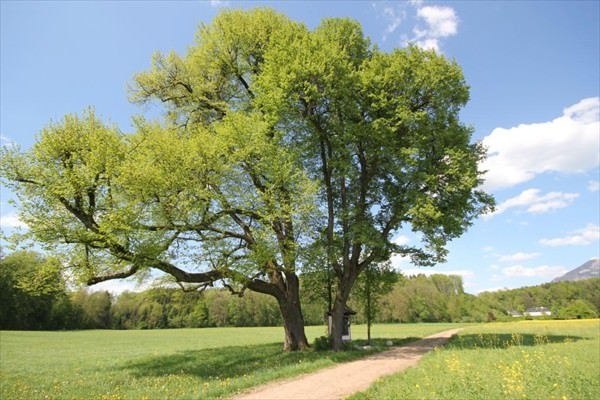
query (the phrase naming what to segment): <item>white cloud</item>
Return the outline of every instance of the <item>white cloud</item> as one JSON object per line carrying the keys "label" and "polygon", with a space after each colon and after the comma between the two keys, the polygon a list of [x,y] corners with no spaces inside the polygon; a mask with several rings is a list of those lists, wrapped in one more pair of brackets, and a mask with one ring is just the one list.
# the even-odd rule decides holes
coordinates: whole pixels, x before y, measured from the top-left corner
{"label": "white cloud", "polygon": [[537,214],[546,213],[551,211],[569,206],[579,195],[578,193],[551,192],[541,195],[539,189],[532,188],[523,191],[518,195],[504,201],[497,206],[495,211],[484,216],[487,219],[500,214],[512,208],[526,207],[526,211],[530,213]]}
{"label": "white cloud", "polygon": [[127,279],[117,279],[101,282],[97,284],[86,287],[93,292],[103,291],[107,291],[114,295],[119,295],[126,291],[131,292],[140,292],[148,289],[152,287],[152,283],[148,282],[138,283],[134,278]]}
{"label": "white cloud", "polygon": [[14,146],[15,144],[15,142],[7,136],[0,134],[0,146]]}
{"label": "white cloud", "polygon": [[587,187],[588,191],[593,192],[595,192],[600,191],[600,181],[596,180],[589,180],[588,183]]}
{"label": "white cloud", "polygon": [[563,237],[548,239],[541,239],[540,244],[553,247],[564,246],[583,246],[591,244],[600,240],[600,226],[591,224],[589,224],[584,228],[574,231],[569,235]]}
{"label": "white cloud", "polygon": [[429,6],[418,8],[417,15],[425,20],[428,25],[428,35],[435,37],[445,37],[457,34],[458,21],[455,13],[453,9],[449,7]]}
{"label": "white cloud", "polygon": [[458,19],[453,8],[442,6],[426,6],[417,8],[417,17],[425,21],[427,27],[423,28],[416,27],[412,30],[415,36],[412,40],[417,46],[426,49],[440,50],[440,39],[455,35],[458,31]]}
{"label": "white cloud", "polygon": [[408,236],[403,235],[399,235],[392,240],[392,243],[401,246],[409,243],[411,240]]}
{"label": "white cloud", "polygon": [[415,10],[414,21],[415,25],[412,29],[412,38],[407,34],[408,28],[398,36],[404,44],[413,44],[425,49],[432,49],[439,52],[441,39],[454,35],[458,32],[458,18],[453,8],[446,6],[423,6],[423,0],[411,0],[407,2],[402,2],[380,3],[372,2],[371,5],[386,22],[382,40],[386,41],[390,35],[395,33],[408,21],[413,21],[413,19],[408,17],[408,10]]}
{"label": "white cloud", "polygon": [[536,252],[530,253],[518,252],[513,254],[500,256],[499,261],[502,262],[515,262],[528,260],[533,259],[539,256],[541,254]]}
{"label": "white cloud", "polygon": [[600,155],[598,151],[600,147],[600,97],[584,99],[574,105],[564,109],[563,115],[549,122],[525,124],[510,128],[497,128],[482,140],[488,151],[488,158],[480,166],[481,171],[486,171],[484,187],[487,191],[509,187],[531,180],[537,175],[546,172],[561,172],[574,173],[583,172],[600,165]]}
{"label": "white cloud", "polygon": [[223,7],[227,7],[231,4],[230,3],[229,1],[217,0],[211,0],[210,3],[211,7],[217,7],[215,8]]}
{"label": "white cloud", "polygon": [[406,255],[394,254],[390,257],[390,262],[392,266],[395,270],[401,270],[403,265],[410,264],[411,264],[411,260],[410,256]]}
{"label": "white cloud", "polygon": [[503,269],[502,272],[505,276],[510,278],[517,277],[554,277],[562,275],[570,270],[562,266],[552,266],[544,265],[536,267],[528,268],[521,265],[515,265]]}
{"label": "white cloud", "polygon": [[[394,254],[390,257],[390,261],[394,269],[399,270],[402,268],[402,265],[410,264],[411,260],[409,255]],[[402,246],[408,244],[411,240],[411,238],[405,235],[400,234],[392,239],[392,243],[397,244],[395,245]]]}
{"label": "white cloud", "polygon": [[27,226],[25,223],[20,220],[16,214],[8,214],[0,216],[0,227],[5,228],[22,228],[20,227],[26,228]]}

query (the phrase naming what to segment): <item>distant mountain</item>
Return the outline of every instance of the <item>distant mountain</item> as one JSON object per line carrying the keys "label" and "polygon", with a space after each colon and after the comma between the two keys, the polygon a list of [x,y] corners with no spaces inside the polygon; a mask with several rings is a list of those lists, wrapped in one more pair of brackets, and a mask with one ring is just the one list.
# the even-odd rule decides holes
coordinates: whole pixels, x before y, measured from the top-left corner
{"label": "distant mountain", "polygon": [[574,281],[586,279],[591,278],[596,278],[600,277],[600,258],[593,258],[582,265],[568,272],[563,275],[552,280],[552,282],[569,281]]}

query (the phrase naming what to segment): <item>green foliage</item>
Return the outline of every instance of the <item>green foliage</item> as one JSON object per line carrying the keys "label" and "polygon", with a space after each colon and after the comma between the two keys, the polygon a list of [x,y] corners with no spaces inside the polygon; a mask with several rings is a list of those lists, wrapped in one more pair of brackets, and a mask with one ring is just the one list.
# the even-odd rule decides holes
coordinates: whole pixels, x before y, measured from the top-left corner
{"label": "green foliage", "polygon": [[[247,12],[237,11],[222,12],[210,25],[200,27],[196,44],[183,56],[173,53],[154,56],[151,70],[134,76],[132,100],[142,102],[160,100],[168,110],[168,119],[160,123],[149,123],[139,116],[135,120],[135,132],[126,136],[104,124],[89,109],[80,116],[70,115],[42,130],[38,140],[31,150],[22,152],[15,148],[3,150],[0,175],[10,188],[20,196],[22,220],[30,226],[29,237],[46,245],[47,249],[61,255],[64,263],[84,282],[93,283],[136,275],[142,279],[152,268],[171,275],[175,281],[208,286],[219,280],[239,291],[248,289],[275,296],[280,303],[298,306],[285,317],[300,319],[297,282],[298,241],[306,241],[310,234],[307,222],[315,209],[315,184],[301,168],[298,151],[287,145],[269,117],[255,104],[254,82],[261,69],[266,49],[277,31],[293,25],[285,16],[265,9]],[[155,307],[146,311],[156,323],[161,310]],[[304,334],[297,332],[293,336],[301,339]],[[299,321],[290,326],[302,326]]]}
{"label": "green foliage", "polygon": [[389,293],[401,276],[388,264],[382,264],[369,266],[357,281],[356,288],[354,292],[354,298],[361,304],[364,315],[369,320],[373,321],[376,317],[379,311],[379,305],[381,297]]}
{"label": "green foliage", "polygon": [[[436,274],[430,276],[422,275],[406,277],[398,276],[397,281],[389,292],[381,297],[376,306],[378,313],[374,320],[378,322],[470,322],[475,321],[482,322],[487,320],[489,312],[494,315],[503,313],[503,310],[495,308],[474,296],[463,292],[462,277]],[[358,323],[366,322],[366,316],[362,309],[358,307],[359,312],[355,318]],[[351,297],[349,305],[354,306],[362,304],[360,298]]]}
{"label": "green foliage", "polygon": [[112,317],[111,313],[112,303],[111,295],[107,292],[95,292],[89,293],[84,290],[80,290],[71,296],[71,302],[78,315],[78,324],[77,328],[84,329],[108,329],[112,327],[111,321]]}
{"label": "green foliage", "polygon": [[544,306],[552,310],[552,318],[577,318],[577,314],[584,318],[594,317],[600,314],[600,277],[576,281],[563,281],[515,289],[481,293],[478,297],[495,308],[506,312],[511,310],[524,311],[528,308]]}
{"label": "green foliage", "polygon": [[[277,304],[271,297],[248,291],[242,297],[232,296],[226,289],[209,289],[201,293],[196,291],[188,292],[173,288],[156,288],[137,293],[127,292],[113,298],[106,292],[90,292],[83,289],[69,295],[59,274],[48,274],[47,260],[35,252],[15,252],[5,257],[0,264],[0,327],[4,329],[144,329],[243,326],[273,326],[281,324],[281,315]],[[596,298],[598,279],[570,282],[562,282],[506,291],[487,293],[475,296],[463,292],[461,277],[438,274],[407,277],[394,274],[392,281],[381,281],[384,286],[391,286],[391,291],[372,297],[372,309],[378,312],[372,316],[372,322],[430,322],[443,321],[452,322],[488,321],[496,318],[513,319],[504,315],[508,309],[526,310],[524,304],[548,304],[553,311],[551,318],[567,319],[590,318],[598,316],[593,302]],[[301,275],[303,314],[306,325],[323,325],[327,305],[324,270]],[[364,274],[349,304],[359,313],[351,318],[354,324],[368,322],[364,293]],[[36,292],[33,288],[44,289]],[[528,303],[515,303],[524,300]]]}
{"label": "green foliage", "polygon": [[[259,96],[257,100],[285,126],[287,135],[303,150],[303,162],[321,184],[322,202],[333,206],[336,236],[335,250],[342,258],[342,242],[352,240],[361,245],[366,256],[377,250],[377,261],[385,260],[386,251],[393,248],[388,235],[405,224],[424,234],[426,246],[421,250],[404,248],[404,252],[416,254],[414,260],[420,264],[443,258],[445,242],[461,233],[475,216],[488,209],[492,198],[474,189],[479,183],[477,164],[484,154],[480,147],[469,144],[471,130],[459,124],[458,111],[468,100],[468,90],[459,67],[441,56],[412,47],[386,54],[370,47],[357,23],[346,19],[327,19],[312,33],[301,27],[292,30],[280,44],[275,44],[267,51],[263,71],[257,82]],[[375,211],[370,205],[380,205]]]}
{"label": "green foliage", "polygon": [[593,305],[587,301],[581,299],[577,299],[570,302],[566,305],[558,310],[558,318],[563,319],[585,319],[594,318],[598,317],[598,313]]}
{"label": "green foliage", "polygon": [[245,326],[276,326],[281,324],[281,318],[277,304],[268,296],[252,292],[247,293],[242,297],[232,296],[227,290],[209,289],[202,293],[194,292],[183,292],[179,289],[161,289],[157,288],[138,293],[125,292],[114,300],[111,310],[112,326],[116,329],[147,329],[170,328],[210,327]]}
{"label": "green foliage", "polygon": [[367,266],[365,271],[362,275],[358,277],[355,287],[354,293],[354,297],[361,306],[368,326],[368,340],[371,341],[371,326],[375,320],[377,315],[380,311],[380,298],[392,290],[400,275],[393,269],[389,263],[384,264],[374,265]]}
{"label": "green foliage", "polygon": [[39,254],[31,251],[19,251],[0,258],[0,329],[58,329],[71,326],[68,314],[70,310],[69,303],[65,291],[65,283],[60,273],[55,259],[43,257]]}
{"label": "green foliage", "polygon": [[331,337],[329,336],[322,336],[315,338],[315,339],[313,343],[313,347],[315,351],[327,351],[331,349]]}
{"label": "green foliage", "polygon": [[[312,31],[303,26],[292,26],[281,31],[265,52],[264,63],[256,80],[256,102],[276,124],[282,135],[301,152],[303,169],[319,184],[320,205],[327,215],[317,221],[317,232],[324,232],[323,249],[327,262],[322,268],[337,279],[334,307],[334,347],[341,347],[341,315],[357,278],[371,264],[387,261],[393,253],[408,255],[415,265],[431,265],[445,259],[447,242],[461,235],[477,216],[493,207],[493,198],[476,188],[482,183],[478,164],[485,156],[484,148],[471,142],[472,130],[460,122],[459,112],[468,100],[468,89],[459,66],[434,52],[412,47],[387,53],[371,46],[358,23],[349,19],[329,18]],[[390,241],[396,231],[409,228],[422,234],[422,244],[415,246],[399,246]]]}

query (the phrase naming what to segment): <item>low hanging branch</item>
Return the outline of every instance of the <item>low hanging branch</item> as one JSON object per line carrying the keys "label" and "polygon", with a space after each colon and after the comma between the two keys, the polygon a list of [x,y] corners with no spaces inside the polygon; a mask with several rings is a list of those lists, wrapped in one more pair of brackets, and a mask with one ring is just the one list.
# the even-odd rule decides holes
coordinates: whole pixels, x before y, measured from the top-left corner
{"label": "low hanging branch", "polygon": [[86,284],[89,286],[102,282],[110,280],[127,278],[133,275],[139,271],[139,267],[134,265],[130,267],[127,271],[111,274],[100,276],[93,277],[87,280]]}

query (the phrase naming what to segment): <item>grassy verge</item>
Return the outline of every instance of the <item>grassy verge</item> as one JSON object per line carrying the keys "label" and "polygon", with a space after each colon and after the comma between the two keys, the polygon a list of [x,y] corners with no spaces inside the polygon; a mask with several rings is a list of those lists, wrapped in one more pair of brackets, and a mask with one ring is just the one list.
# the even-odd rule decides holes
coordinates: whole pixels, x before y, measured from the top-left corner
{"label": "grassy verge", "polygon": [[523,321],[515,323],[498,323],[466,328],[445,347],[425,356],[417,366],[402,373],[382,379],[365,392],[352,396],[351,400],[379,399],[483,399],[600,399],[600,320],[578,320],[574,321]]}
{"label": "grassy verge", "polygon": [[[282,328],[231,328],[129,331],[25,332],[0,331],[0,399],[211,399],[230,395],[240,390],[276,379],[285,378],[361,357],[370,353],[366,351],[282,353],[281,348]],[[418,338],[457,326],[453,324],[408,324],[404,325],[377,325],[373,327],[373,337],[393,339],[397,343],[410,338]],[[324,327],[307,327],[307,334],[310,341],[326,332]],[[366,339],[366,326],[353,326],[353,338]]]}

